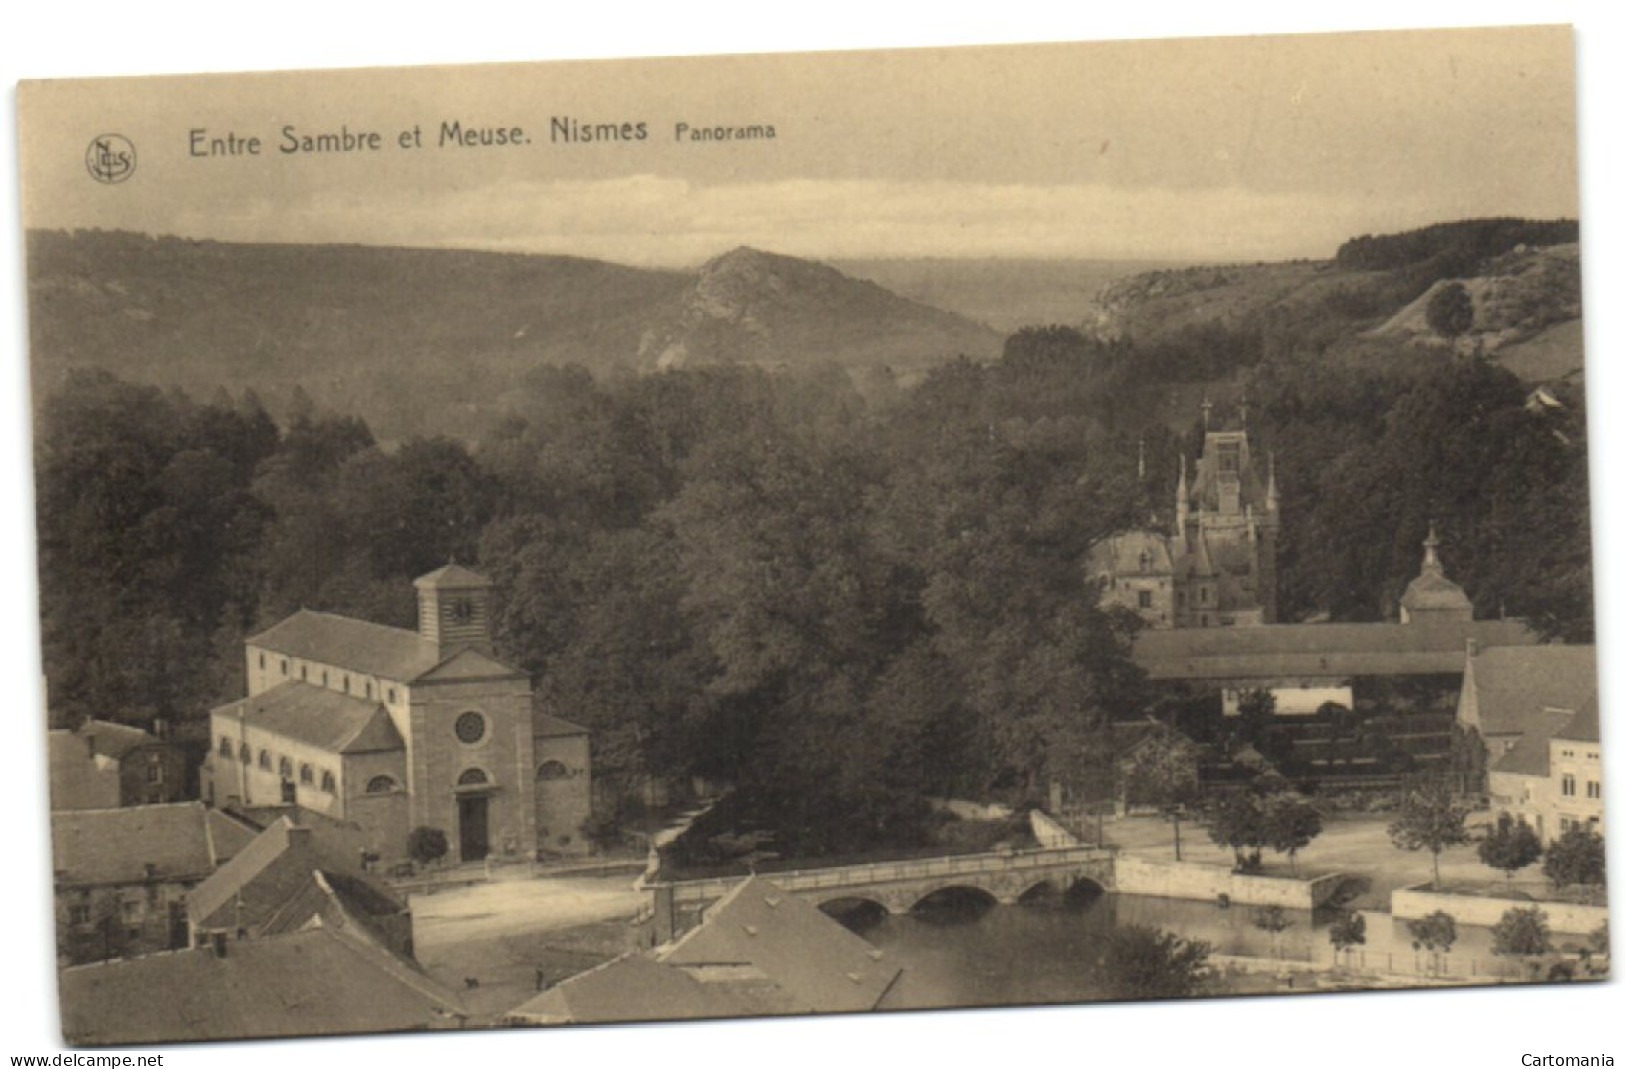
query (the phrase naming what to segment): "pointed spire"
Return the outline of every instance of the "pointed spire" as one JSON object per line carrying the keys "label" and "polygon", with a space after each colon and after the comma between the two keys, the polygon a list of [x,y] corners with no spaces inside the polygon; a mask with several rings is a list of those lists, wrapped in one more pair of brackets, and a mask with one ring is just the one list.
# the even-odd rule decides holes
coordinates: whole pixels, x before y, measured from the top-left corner
{"label": "pointed spire", "polygon": [[1143,435],[1139,440],[1138,447],[1138,479],[1143,482],[1146,476],[1146,466],[1145,443]]}
{"label": "pointed spire", "polygon": [[1423,572],[1433,572],[1443,575],[1443,569],[1437,553],[1437,549],[1441,543],[1437,537],[1434,523],[1430,521],[1428,537],[1424,542],[1425,555],[1422,567]]}
{"label": "pointed spire", "polygon": [[1271,512],[1279,511],[1279,497],[1275,475],[1275,456],[1273,450],[1269,453],[1268,460],[1269,469],[1266,502],[1267,510]]}
{"label": "pointed spire", "polygon": [[1248,403],[1244,388],[1239,403],[1240,428],[1244,433],[1247,429]]}
{"label": "pointed spire", "polygon": [[1189,493],[1186,472],[1186,460],[1181,450],[1180,459],[1180,475],[1176,492],[1175,515],[1175,535],[1183,540],[1185,536],[1188,519],[1188,509]]}
{"label": "pointed spire", "polygon": [[1211,414],[1213,405],[1211,401],[1205,393],[1201,406],[1203,414],[1204,432],[1207,432],[1210,428]]}

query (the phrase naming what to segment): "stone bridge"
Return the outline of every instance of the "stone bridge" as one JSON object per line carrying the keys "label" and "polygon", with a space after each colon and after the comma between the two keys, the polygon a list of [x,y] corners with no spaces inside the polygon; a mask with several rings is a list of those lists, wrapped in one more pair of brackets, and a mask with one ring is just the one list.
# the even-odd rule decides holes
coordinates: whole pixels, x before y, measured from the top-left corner
{"label": "stone bridge", "polygon": [[[1064,893],[1082,882],[1107,890],[1115,888],[1115,854],[1111,849],[1094,846],[1072,845],[1057,847],[893,861],[761,874],[779,887],[819,906],[836,900],[868,900],[894,913],[908,912],[930,895],[951,888],[977,890],[1004,904],[1013,904],[1041,887]],[[705,905],[718,900],[747,877],[737,876],[686,881],[648,882],[655,941],[662,943],[696,924]]]}

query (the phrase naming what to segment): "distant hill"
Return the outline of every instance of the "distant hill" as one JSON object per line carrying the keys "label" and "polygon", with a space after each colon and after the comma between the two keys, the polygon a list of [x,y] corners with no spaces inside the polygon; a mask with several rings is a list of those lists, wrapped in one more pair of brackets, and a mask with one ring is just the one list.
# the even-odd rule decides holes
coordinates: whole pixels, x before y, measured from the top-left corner
{"label": "distant hill", "polygon": [[745,363],[769,367],[796,366],[825,361],[853,369],[889,368],[906,382],[930,367],[960,354],[987,359],[999,354],[1004,335],[958,315],[903,298],[871,282],[854,279],[827,265],[742,247],[705,263],[677,309],[652,325],[639,349],[640,363],[663,369],[722,363]]}
{"label": "distant hill", "polygon": [[1097,292],[1117,280],[1151,271],[1179,268],[1186,264],[1151,261],[1076,259],[970,258],[932,258],[833,260],[830,264],[848,275],[873,282],[897,294],[961,315],[1006,333],[1031,325],[1076,324],[1088,314]]}
{"label": "distant hill", "polygon": [[72,366],[102,367],[131,380],[180,387],[199,397],[252,387],[275,415],[284,409],[298,384],[323,406],[364,416],[382,439],[442,433],[472,439],[501,415],[501,398],[537,365],[575,363],[596,373],[742,361],[782,367],[824,360],[855,368],[884,363],[906,374],[962,354],[996,356],[1003,338],[996,332],[813,263],[742,249],[718,258],[697,272],[638,268],[572,257],[436,249],[224,243],[95,231],[28,234],[31,349],[36,397],[46,397]]}

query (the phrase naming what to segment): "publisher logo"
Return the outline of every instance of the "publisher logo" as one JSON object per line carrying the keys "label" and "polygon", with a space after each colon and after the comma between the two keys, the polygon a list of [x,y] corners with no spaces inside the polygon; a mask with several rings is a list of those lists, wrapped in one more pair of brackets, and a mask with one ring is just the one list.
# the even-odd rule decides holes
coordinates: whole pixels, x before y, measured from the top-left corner
{"label": "publisher logo", "polygon": [[136,151],[132,143],[120,134],[104,134],[93,139],[86,151],[85,160],[87,169],[93,179],[106,184],[116,184],[129,178],[136,168]]}

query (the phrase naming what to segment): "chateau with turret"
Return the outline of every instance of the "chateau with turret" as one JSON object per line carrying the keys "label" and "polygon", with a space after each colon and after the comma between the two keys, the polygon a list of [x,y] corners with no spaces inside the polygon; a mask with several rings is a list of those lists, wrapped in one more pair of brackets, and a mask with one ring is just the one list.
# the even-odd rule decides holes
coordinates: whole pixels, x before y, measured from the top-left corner
{"label": "chateau with turret", "polygon": [[1252,626],[1276,622],[1276,548],[1280,522],[1280,501],[1271,460],[1261,463],[1252,450],[1246,427],[1246,408],[1241,407],[1239,425],[1232,429],[1214,429],[1209,404],[1204,404],[1205,440],[1193,474],[1182,455],[1171,534],[1141,529],[1110,536],[1095,547],[1089,562],[1090,574],[1103,581],[1102,603],[1121,605],[1139,614],[1148,626],[1155,629]]}

